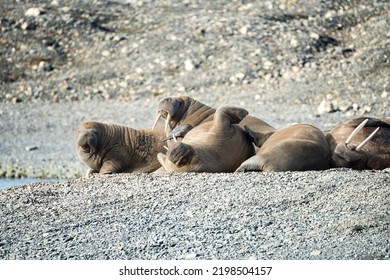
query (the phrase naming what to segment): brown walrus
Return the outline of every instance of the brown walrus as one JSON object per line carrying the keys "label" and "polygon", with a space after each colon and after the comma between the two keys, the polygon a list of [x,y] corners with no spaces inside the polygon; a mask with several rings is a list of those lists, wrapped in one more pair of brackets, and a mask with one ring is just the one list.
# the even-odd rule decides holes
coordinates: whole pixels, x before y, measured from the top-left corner
{"label": "brown walrus", "polygon": [[[177,97],[169,97],[165,98],[159,103],[157,112],[158,114],[153,126],[154,127],[160,118],[165,118],[165,123],[166,131],[171,139],[174,134],[177,138],[182,137],[191,129],[205,122],[214,120],[213,119],[216,109],[206,105],[188,96],[179,96]],[[262,120],[248,114],[238,125],[242,128],[249,125],[253,131],[258,132],[264,137],[263,142],[276,130],[272,126]]]}
{"label": "brown walrus", "polygon": [[89,121],[81,123],[76,132],[76,147],[78,155],[82,162],[89,167],[87,174],[98,173],[104,174],[128,172],[152,172],[161,167],[157,159],[157,153],[163,151],[165,134],[163,128],[147,129],[138,130],[125,126],[114,124]]}
{"label": "brown walrus", "polygon": [[[359,170],[366,169],[371,169],[382,170],[390,167],[390,117],[378,118],[360,117],[344,122],[333,129],[328,133],[326,137],[330,147],[332,157],[331,162],[332,167],[346,167]],[[367,138],[371,136],[368,140]]]}
{"label": "brown walrus", "polygon": [[248,141],[245,131],[237,125],[248,113],[246,110],[234,107],[220,107],[213,115],[213,120],[202,123],[196,126],[185,135],[181,142],[176,142],[169,146],[167,154],[159,153],[157,157],[159,161],[166,171],[187,172],[232,172],[245,160],[255,153],[253,144]]}
{"label": "brown walrus", "polygon": [[276,131],[265,141],[263,141],[264,137],[261,133],[257,133],[246,127],[248,133],[252,140],[259,149],[256,154],[241,164],[235,172],[260,171],[295,171],[318,170],[322,170],[330,168],[330,150],[324,134],[321,130],[311,125],[305,124],[296,124]]}

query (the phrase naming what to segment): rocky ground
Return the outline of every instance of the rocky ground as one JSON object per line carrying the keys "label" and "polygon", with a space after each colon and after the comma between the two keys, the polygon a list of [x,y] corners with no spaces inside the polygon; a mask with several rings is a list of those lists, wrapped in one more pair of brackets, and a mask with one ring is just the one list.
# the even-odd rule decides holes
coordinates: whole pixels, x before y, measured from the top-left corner
{"label": "rocky ground", "polygon": [[[1,258],[185,258],[194,253],[198,258],[380,258],[389,259],[389,227],[388,173],[342,171],[265,174],[238,175],[234,174],[172,175],[179,191],[172,196],[169,204],[161,204],[157,196],[141,195],[140,199],[162,208],[145,207],[144,202],[131,204],[134,210],[117,216],[117,197],[128,197],[136,190],[145,188],[160,194],[168,192],[164,183],[171,175],[142,174],[73,180],[83,175],[86,170],[75,154],[73,132],[82,120],[94,120],[120,123],[136,128],[151,126],[157,104],[161,98],[171,95],[189,95],[212,106],[229,105],[241,106],[278,128],[297,122],[314,124],[325,130],[355,116],[389,116],[390,86],[390,5],[388,1],[302,1],[298,0],[242,1],[172,1],[132,0],[91,1],[55,0],[26,1],[2,0],[0,8],[0,177],[51,177],[72,179],[58,183],[41,184],[0,191],[2,218]],[[202,212],[206,205],[211,205],[244,190],[249,193],[260,193],[256,204],[266,203],[252,211],[253,202],[246,198],[221,211]],[[156,247],[148,236],[142,236],[148,221],[160,219],[168,221],[162,227],[167,237],[156,237]],[[249,223],[261,223],[248,230],[257,237],[250,244],[243,241],[244,222],[240,220],[238,233],[229,221],[235,217],[248,217]],[[186,215],[189,222],[176,238],[178,251],[165,244],[183,228],[169,226],[177,214],[182,219]],[[33,211],[40,205],[55,213],[51,217],[60,217],[55,226]],[[190,228],[200,221],[182,212],[187,207],[211,222],[206,226]],[[97,235],[92,234],[100,228],[121,230],[121,242],[108,238],[105,231]],[[306,223],[319,208],[311,208],[318,204],[323,211],[318,214],[330,227]],[[16,229],[23,219],[25,228],[41,225],[27,238]],[[93,211],[103,205],[110,220],[99,219]],[[230,247],[242,245],[242,254],[237,251],[224,251],[225,245],[217,247],[218,240]],[[189,247],[182,241],[204,235],[204,240]],[[299,196],[303,192],[313,198],[307,204],[302,197],[293,203],[288,199]],[[314,181],[324,176],[334,188],[321,189],[322,181]],[[293,212],[298,224],[291,219],[284,223],[280,216]],[[144,219],[138,230],[132,231],[131,220]],[[198,183],[190,191],[184,188],[191,180]],[[355,192],[351,177],[356,179],[361,192]],[[339,221],[348,221],[353,217],[349,226],[336,226]],[[12,208],[7,201],[19,201],[20,206]],[[31,191],[38,196],[38,202],[30,201]],[[272,222],[270,227],[262,224],[265,217]],[[74,207],[91,209],[73,213]],[[220,222],[223,229],[219,234],[214,234]],[[370,196],[370,202],[365,204],[364,192]],[[308,239],[311,233],[319,249]],[[127,245],[135,239],[142,245]],[[336,213],[344,203],[347,210]],[[286,203],[282,202],[279,192],[285,195]],[[63,249],[70,243],[74,249]],[[70,239],[60,246],[63,238]],[[376,225],[366,222],[372,218]],[[36,242],[37,247],[26,248]],[[126,249],[115,251],[116,246]],[[68,195],[57,196],[62,191]],[[152,182],[144,185],[140,181]]]}
{"label": "rocky ground", "polygon": [[0,244],[0,258],[13,259],[371,259],[390,259],[389,217],[390,173],[369,171],[361,172],[346,170],[330,170],[323,172],[296,172],[233,174],[120,174],[88,179],[83,178],[55,183],[39,183],[0,191],[0,229],[2,233]]}

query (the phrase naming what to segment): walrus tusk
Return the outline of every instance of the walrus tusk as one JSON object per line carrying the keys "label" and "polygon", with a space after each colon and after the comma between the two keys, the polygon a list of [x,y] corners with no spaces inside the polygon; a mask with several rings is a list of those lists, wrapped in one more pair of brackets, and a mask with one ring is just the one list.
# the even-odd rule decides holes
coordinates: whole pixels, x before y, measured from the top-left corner
{"label": "walrus tusk", "polygon": [[171,117],[169,113],[167,115],[165,126],[165,133],[167,133],[168,128]]}
{"label": "walrus tusk", "polygon": [[162,146],[167,150],[168,150],[170,149],[166,146]]}
{"label": "walrus tusk", "polygon": [[172,134],[174,142],[177,142],[176,136],[173,134]]}
{"label": "walrus tusk", "polygon": [[363,121],[360,125],[355,128],[355,129],[350,135],[345,142],[345,144],[349,144],[354,136],[363,128],[368,121],[368,119],[367,119]]}
{"label": "walrus tusk", "polygon": [[159,112],[153,124],[152,129],[153,131],[157,123],[161,118],[162,116],[162,112]]}
{"label": "walrus tusk", "polygon": [[370,134],[363,142],[356,147],[355,151],[360,151],[372,137],[376,134],[380,127],[378,127],[375,131]]}

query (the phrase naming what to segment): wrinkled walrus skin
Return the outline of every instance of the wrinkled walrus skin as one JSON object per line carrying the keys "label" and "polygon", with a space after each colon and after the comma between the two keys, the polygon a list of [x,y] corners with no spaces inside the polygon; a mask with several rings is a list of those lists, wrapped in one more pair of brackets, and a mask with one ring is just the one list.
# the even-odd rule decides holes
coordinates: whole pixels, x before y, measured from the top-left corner
{"label": "wrinkled walrus skin", "polygon": [[273,134],[264,142],[262,142],[263,136],[253,131],[248,127],[246,129],[248,133],[252,138],[254,143],[261,147],[254,156],[243,162],[236,172],[259,171],[269,172],[270,171],[296,171],[319,170],[330,169],[330,150],[324,134],[321,130],[313,126],[305,124],[297,124],[278,130]]}
{"label": "wrinkled walrus skin", "polygon": [[213,120],[199,124],[189,131],[180,142],[169,142],[167,154],[159,153],[157,157],[163,167],[169,172],[173,171],[178,172],[232,172],[245,160],[255,153],[254,146],[247,138],[245,131],[237,125],[248,113],[246,110],[234,107],[221,107],[213,115]]}
{"label": "wrinkled walrus skin", "polygon": [[[359,118],[351,119],[339,125],[330,131],[326,136],[330,147],[332,157],[331,162],[332,168],[345,167],[359,170],[368,169],[382,170],[390,167],[390,117],[378,118],[361,117]],[[368,119],[367,123],[363,128],[352,140],[348,145],[344,143],[354,129],[366,119]],[[361,143],[379,126],[378,132],[373,137],[359,152],[354,149]]]}
{"label": "wrinkled walrus skin", "polygon": [[[180,96],[176,97],[168,97],[163,99],[158,106],[158,111],[162,113],[162,117],[166,119],[168,114],[171,116],[168,121],[169,129],[175,129],[171,134],[175,134],[176,137],[183,137],[190,129],[208,121],[212,121],[216,110],[188,96]],[[248,114],[238,125],[244,129],[245,126],[250,126],[253,131],[261,133],[263,137],[262,141],[265,141],[275,130],[272,126],[262,120]]]}
{"label": "wrinkled walrus skin", "polygon": [[152,131],[151,129],[137,130],[121,125],[88,121],[80,124],[76,132],[76,147],[78,155],[82,162],[89,167],[87,175],[94,173],[108,174],[112,173],[135,172],[152,172],[161,167],[157,159],[157,153],[162,152],[164,143],[163,139],[165,135],[163,128],[158,128]]}

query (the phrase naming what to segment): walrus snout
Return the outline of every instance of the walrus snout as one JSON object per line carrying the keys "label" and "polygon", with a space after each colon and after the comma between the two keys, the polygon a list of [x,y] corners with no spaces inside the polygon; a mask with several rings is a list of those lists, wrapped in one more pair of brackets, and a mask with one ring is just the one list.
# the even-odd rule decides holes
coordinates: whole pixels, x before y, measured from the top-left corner
{"label": "walrus snout", "polygon": [[174,98],[169,97],[165,98],[159,103],[158,110],[162,115],[162,117],[166,119],[168,115],[168,114],[172,117],[174,117],[176,112],[177,112],[182,105],[183,104],[183,100],[180,98]]}
{"label": "walrus snout", "polygon": [[82,150],[83,152],[88,153],[93,153],[96,149],[98,141],[98,139],[97,134],[95,130],[91,129],[92,130],[83,131],[79,133],[78,145]]}

